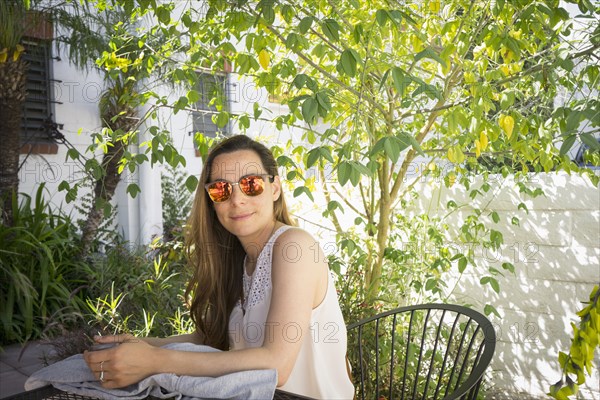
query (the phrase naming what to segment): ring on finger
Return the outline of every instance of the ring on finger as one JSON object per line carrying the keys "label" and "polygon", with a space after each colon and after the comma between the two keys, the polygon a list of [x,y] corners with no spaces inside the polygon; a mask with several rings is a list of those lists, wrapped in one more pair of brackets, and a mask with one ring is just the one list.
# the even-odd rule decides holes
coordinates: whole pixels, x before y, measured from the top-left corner
{"label": "ring on finger", "polygon": [[101,361],[100,364],[100,374],[99,378],[100,382],[104,382],[104,374],[103,365],[105,361]]}

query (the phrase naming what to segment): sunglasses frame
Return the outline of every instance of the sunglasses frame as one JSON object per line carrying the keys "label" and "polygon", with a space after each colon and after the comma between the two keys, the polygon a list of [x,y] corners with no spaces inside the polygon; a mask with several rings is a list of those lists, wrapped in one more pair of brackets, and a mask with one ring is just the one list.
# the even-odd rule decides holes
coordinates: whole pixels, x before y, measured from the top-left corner
{"label": "sunglasses frame", "polygon": [[[264,183],[265,177],[273,184],[275,176],[268,174],[248,174],[239,178],[238,182],[232,182],[224,179],[220,179],[205,184],[204,186],[208,196],[213,203],[223,203],[230,200],[231,196],[233,192],[233,186],[237,185],[239,186],[242,180],[246,178],[255,176],[256,177],[261,177]],[[215,201],[211,196],[209,190],[209,186],[219,182],[223,182],[228,183],[231,187],[231,192],[228,198],[224,200],[220,201]],[[240,191],[246,196],[250,197],[254,197],[258,196],[263,193],[262,191],[260,194],[254,195],[250,195],[245,192],[240,187]]]}

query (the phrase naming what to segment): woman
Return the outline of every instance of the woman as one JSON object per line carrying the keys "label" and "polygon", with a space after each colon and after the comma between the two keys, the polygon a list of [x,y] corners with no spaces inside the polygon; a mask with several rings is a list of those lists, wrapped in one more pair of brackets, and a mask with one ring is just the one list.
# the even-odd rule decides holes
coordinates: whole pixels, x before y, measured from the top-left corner
{"label": "woman", "polygon": [[[279,388],[290,392],[323,399],[348,399],[353,397],[353,387],[348,376],[345,358],[346,348],[346,330],[333,283],[324,254],[313,238],[303,230],[293,227],[285,204],[276,162],[271,152],[263,145],[242,134],[221,141],[209,154],[202,172],[194,203],[187,240],[188,255],[195,272],[185,293],[192,296],[191,314],[197,329],[194,334],[158,339],[134,340],[131,336],[101,337],[95,339],[100,343],[121,342],[120,346],[107,350],[85,353],[86,362],[108,388],[123,387],[151,375],[164,372],[193,376],[217,376],[242,370],[277,369]],[[230,351],[204,353],[180,352],[158,347],[171,342],[192,342]]]}

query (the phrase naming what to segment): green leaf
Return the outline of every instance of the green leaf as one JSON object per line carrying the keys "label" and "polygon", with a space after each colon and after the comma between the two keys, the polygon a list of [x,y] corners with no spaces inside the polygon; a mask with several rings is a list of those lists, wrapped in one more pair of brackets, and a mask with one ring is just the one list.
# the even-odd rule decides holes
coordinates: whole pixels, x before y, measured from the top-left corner
{"label": "green leaf", "polygon": [[324,146],[320,146],[310,150],[307,155],[306,168],[310,168],[317,163],[317,161],[323,158],[333,163],[334,161],[330,149]]}
{"label": "green leaf", "polygon": [[79,151],[74,148],[70,148],[67,152],[67,157],[72,159],[75,160],[79,159],[80,155]]}
{"label": "green leaf", "polygon": [[520,56],[521,51],[520,50],[520,45],[518,41],[512,37],[511,36],[507,36],[504,42],[505,45],[514,53],[517,60]]}
{"label": "green leaf", "polygon": [[515,272],[515,268],[513,264],[512,263],[504,262],[506,263],[502,263],[502,268],[514,274]]}
{"label": "green leaf", "polygon": [[497,212],[495,211],[494,210],[491,214],[492,220],[496,223],[498,223],[500,220],[500,218]]}
{"label": "green leaf", "polygon": [[426,290],[430,291],[434,289],[437,285],[437,280],[432,278],[431,278],[427,280],[425,287]]}
{"label": "green leaf", "polygon": [[462,256],[459,260],[458,265],[459,272],[462,273],[464,272],[466,268],[468,263],[468,259],[466,257]]}
{"label": "green leaf", "polygon": [[600,148],[600,144],[597,139],[593,137],[591,133],[587,132],[584,132],[580,134],[580,138],[584,144],[585,144],[592,150],[599,150]]}
{"label": "green leaf", "polygon": [[336,42],[339,41],[340,35],[339,37],[340,26],[336,20],[332,19],[325,19],[321,24],[322,31],[324,35],[328,37],[331,40]]}
{"label": "green leaf", "polygon": [[355,57],[350,49],[347,49],[342,52],[342,54],[340,58],[341,68],[344,73],[350,77],[354,77],[356,75],[357,67],[357,61]]}
{"label": "green leaf", "polygon": [[59,184],[58,189],[60,191],[67,190],[67,192],[70,188],[70,184],[66,181],[63,181]]}
{"label": "green leaf", "polygon": [[296,167],[295,162],[289,157],[285,155],[282,155],[277,158],[277,164],[282,167]]}
{"label": "green leaf", "polygon": [[491,241],[494,248],[499,248],[500,246],[503,242],[503,236],[501,232],[492,229],[490,232],[490,241]]}
{"label": "green leaf", "polygon": [[163,24],[167,25],[170,23],[171,19],[171,15],[169,10],[166,6],[162,5],[155,9],[155,14],[160,22]]}
{"label": "green leaf", "polygon": [[381,27],[385,26],[385,24],[388,18],[388,12],[385,10],[381,9],[376,11],[376,20],[379,26]]}
{"label": "green leaf", "polygon": [[328,93],[325,91],[320,91],[316,93],[316,99],[319,106],[319,115],[324,118],[331,109],[331,104]]}
{"label": "green leaf", "polygon": [[297,170],[292,170],[287,173],[286,178],[289,181],[293,181],[297,177],[300,175]]}
{"label": "green leaf", "polygon": [[528,214],[529,212],[527,207],[524,203],[520,202],[518,206],[518,210],[522,210],[526,212]]}
{"label": "green leaf", "polygon": [[501,96],[500,103],[501,109],[505,110],[510,108],[514,103],[515,97],[513,92],[511,91],[504,91]]}
{"label": "green leaf", "polygon": [[395,88],[398,93],[402,95],[405,91],[406,88],[410,85],[411,81],[410,77],[406,75],[402,69],[398,67],[394,67],[391,71],[392,71],[392,76]]}
{"label": "green leaf", "polygon": [[185,186],[188,190],[190,193],[194,193],[198,187],[198,185],[199,181],[197,177],[193,175],[191,175],[186,179],[185,184]]}
{"label": "green leaf", "polygon": [[337,168],[338,178],[339,184],[343,186],[344,185],[353,178],[352,182],[353,180],[354,182],[353,174],[355,173],[352,165],[351,162],[347,161],[342,161],[342,162],[338,164]]}
{"label": "green leaf", "polygon": [[306,83],[308,78],[308,76],[304,74],[300,74],[296,76],[292,82],[292,86],[293,85],[298,89],[302,89]]}
{"label": "green leaf", "polygon": [[189,90],[187,94],[187,98],[189,102],[189,103],[193,104],[198,102],[200,99],[200,95],[197,91],[193,90]]}
{"label": "green leaf", "polygon": [[229,120],[229,113],[223,111],[219,113],[218,112],[215,123],[220,128],[226,127],[225,126],[228,124]]}
{"label": "green leaf", "polygon": [[261,108],[259,103],[258,102],[254,102],[253,107],[253,116],[255,121],[259,118],[262,113],[262,108]]}
{"label": "green leaf", "polygon": [[489,284],[496,293],[499,293],[500,289],[500,287],[498,281],[494,278],[490,276],[487,276],[480,279],[480,282],[482,285]]}
{"label": "green leaf", "polygon": [[175,114],[179,111],[186,108],[189,102],[188,103],[188,98],[184,96],[182,96],[175,102],[174,107],[174,114]]}
{"label": "green leaf", "polygon": [[307,155],[306,167],[307,169],[312,167],[320,158],[321,157],[320,148],[317,147],[309,151]]}
{"label": "green leaf", "polygon": [[132,183],[128,185],[126,191],[128,193],[134,198],[138,195],[137,194],[141,192],[141,190],[137,184],[133,183]]}
{"label": "green leaf", "polygon": [[414,98],[423,93],[428,97],[433,100],[433,99],[442,100],[442,95],[440,91],[433,85],[422,82],[413,92],[411,96]]}
{"label": "green leaf", "polygon": [[576,136],[575,134],[571,134],[566,137],[566,138],[562,144],[560,150],[560,155],[563,156],[569,152],[573,145],[576,140]]}
{"label": "green leaf", "polygon": [[243,114],[245,115],[241,115],[238,119],[238,125],[239,129],[243,131],[249,128],[250,126],[250,120],[248,116],[248,115]]}
{"label": "green leaf", "polygon": [[384,143],[384,150],[386,154],[394,164],[397,162],[401,151],[400,147],[395,139],[396,138],[387,137],[383,139],[386,139]]}
{"label": "green leaf", "polygon": [[398,135],[398,139],[402,141],[404,143],[409,143],[418,154],[424,157],[425,155],[420,145],[417,141],[415,137],[408,133],[404,132],[403,132]]}
{"label": "green leaf", "polygon": [[314,202],[314,198],[311,192],[308,187],[304,186],[300,186],[295,189],[293,193],[294,197],[297,197],[304,193],[305,194]]}
{"label": "green leaf", "polygon": [[415,63],[424,58],[429,58],[435,60],[445,68],[447,66],[445,62],[432,48],[428,47],[415,55],[414,60]]}
{"label": "green leaf", "polygon": [[258,5],[258,9],[260,10],[263,17],[269,26],[270,25],[275,21],[275,14],[274,7],[273,9],[274,3],[270,0],[262,0]]}
{"label": "green leaf", "polygon": [[501,318],[501,316],[498,312],[495,307],[489,304],[486,304],[484,307],[484,313],[487,317],[488,316],[493,313],[494,314],[499,318]]}
{"label": "green leaf", "polygon": [[314,18],[312,16],[303,17],[299,24],[298,28],[301,34],[306,34],[306,33],[310,28],[313,22]]}
{"label": "green leaf", "polygon": [[316,99],[312,97],[306,98],[302,104],[302,114],[303,118],[307,123],[311,124],[315,122],[317,118],[318,112],[318,104]]}
{"label": "green leaf", "polygon": [[330,212],[335,211],[333,210],[340,209],[343,213],[344,211],[344,210],[340,203],[338,201],[332,200],[327,205],[327,210]]}

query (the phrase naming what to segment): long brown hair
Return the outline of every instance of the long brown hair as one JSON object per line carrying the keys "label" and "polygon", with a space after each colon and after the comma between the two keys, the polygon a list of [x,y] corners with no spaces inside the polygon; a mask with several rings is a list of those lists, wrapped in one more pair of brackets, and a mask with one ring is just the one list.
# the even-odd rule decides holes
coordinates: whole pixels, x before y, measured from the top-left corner
{"label": "long brown hair", "polygon": [[[245,252],[238,238],[223,227],[216,216],[213,203],[204,188],[209,179],[214,160],[218,155],[243,150],[253,150],[260,158],[266,173],[274,176],[278,176],[278,165],[271,152],[268,148],[244,135],[237,135],[225,139],[212,148],[207,157],[200,178],[186,232],[186,250],[189,263],[194,272],[185,293],[186,300],[191,297],[190,313],[197,330],[204,339],[204,344],[223,350],[229,350],[228,325],[230,314],[242,294],[242,285],[243,263]],[[274,202],[274,216],[276,220],[289,225],[295,225],[289,215],[283,194]]]}

